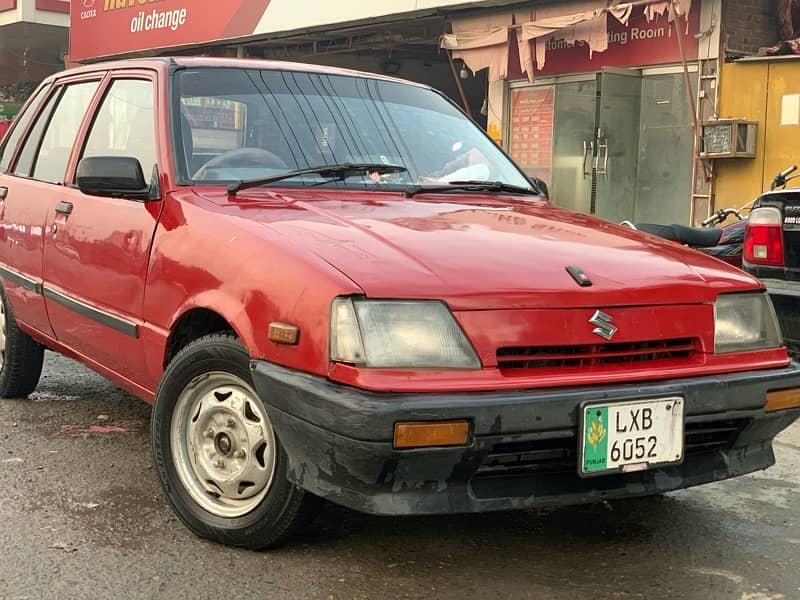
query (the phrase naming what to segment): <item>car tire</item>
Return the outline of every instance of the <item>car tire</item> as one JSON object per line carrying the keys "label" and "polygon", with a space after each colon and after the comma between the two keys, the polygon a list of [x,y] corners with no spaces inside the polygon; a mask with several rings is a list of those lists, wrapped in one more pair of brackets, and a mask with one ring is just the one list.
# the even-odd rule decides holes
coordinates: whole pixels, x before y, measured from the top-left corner
{"label": "car tire", "polygon": [[0,285],[0,398],[24,398],[36,389],[42,372],[44,353],[44,347],[24,332],[20,330],[9,305],[4,288]]}
{"label": "car tire", "polygon": [[184,524],[198,536],[224,544],[254,549],[272,548],[282,544],[313,517],[315,498],[286,479],[287,456],[253,387],[247,351],[233,334],[214,334],[197,339],[183,348],[168,365],[156,395],[151,426],[152,451],[164,495]]}

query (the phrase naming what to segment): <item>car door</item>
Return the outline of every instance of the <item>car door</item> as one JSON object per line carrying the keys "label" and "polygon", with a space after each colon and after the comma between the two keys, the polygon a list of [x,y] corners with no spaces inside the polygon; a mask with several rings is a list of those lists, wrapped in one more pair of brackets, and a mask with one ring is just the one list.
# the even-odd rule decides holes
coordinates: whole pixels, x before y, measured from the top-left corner
{"label": "car door", "polygon": [[[6,294],[17,321],[49,337],[54,335],[49,321],[43,296],[43,282],[42,266],[44,243],[44,232],[53,201],[61,194],[69,156],[81,124],[103,77],[103,72],[78,77],[42,87],[5,140],[0,157],[0,268]],[[47,136],[49,140],[46,152],[42,152],[43,140]]]}
{"label": "car door", "polygon": [[[86,195],[73,185],[66,185],[48,215],[45,242],[43,275],[46,305],[57,339],[95,362],[134,382],[147,381],[143,347],[140,341],[145,284],[151,244],[162,202]],[[138,158],[148,179],[156,164],[156,80],[155,73],[133,71],[113,74],[105,84],[95,111],[84,127],[83,143],[72,158],[72,173],[82,158],[96,156],[125,156]]]}

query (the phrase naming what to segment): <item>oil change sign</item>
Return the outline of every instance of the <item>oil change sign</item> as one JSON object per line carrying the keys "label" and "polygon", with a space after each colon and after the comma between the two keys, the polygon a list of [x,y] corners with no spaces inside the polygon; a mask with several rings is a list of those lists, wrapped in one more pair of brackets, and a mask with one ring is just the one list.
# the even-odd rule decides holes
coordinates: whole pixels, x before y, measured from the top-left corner
{"label": "oil change sign", "polygon": [[[392,15],[407,14],[452,6],[471,4],[471,0],[352,0],[346,2],[333,2],[327,0],[201,0],[72,0],[70,16],[70,61],[82,61],[126,54],[147,49],[164,49],[243,37],[289,31],[352,21],[368,21]],[[63,2],[63,0],[36,0],[40,2]]]}
{"label": "oil change sign", "polygon": [[193,0],[77,0],[72,3],[70,41],[70,60],[75,61],[118,54],[151,48],[170,47],[242,36],[250,34],[270,4],[270,0],[225,1]]}

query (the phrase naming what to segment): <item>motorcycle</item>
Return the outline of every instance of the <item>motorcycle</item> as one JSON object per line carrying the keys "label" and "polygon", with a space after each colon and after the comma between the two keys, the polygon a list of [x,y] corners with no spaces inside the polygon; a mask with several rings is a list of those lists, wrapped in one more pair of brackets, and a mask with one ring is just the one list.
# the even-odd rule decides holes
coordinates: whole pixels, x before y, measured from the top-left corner
{"label": "motorcycle", "polygon": [[[728,208],[723,208],[704,220],[699,228],[677,224],[667,225],[647,223],[639,223],[635,224],[628,221],[622,221],[622,225],[692,248],[724,261],[741,269],[744,237],[747,220],[742,215],[740,209]],[[737,220],[723,227],[716,227],[727,220],[729,216],[735,216]]]}
{"label": "motorcycle", "polygon": [[[622,221],[622,225],[678,243],[715,257],[739,268],[742,268],[742,256],[747,219],[742,216],[742,211],[754,204],[755,199],[739,209],[724,208],[716,212],[702,222],[700,227],[694,227],[677,224],[667,225],[647,223],[635,224],[629,221]],[[775,176],[770,187],[771,191],[780,188],[784,188],[788,182],[800,176],[800,174],[790,177],[798,168],[795,164]],[[736,217],[736,221],[722,227],[716,227],[727,221],[730,216]]]}

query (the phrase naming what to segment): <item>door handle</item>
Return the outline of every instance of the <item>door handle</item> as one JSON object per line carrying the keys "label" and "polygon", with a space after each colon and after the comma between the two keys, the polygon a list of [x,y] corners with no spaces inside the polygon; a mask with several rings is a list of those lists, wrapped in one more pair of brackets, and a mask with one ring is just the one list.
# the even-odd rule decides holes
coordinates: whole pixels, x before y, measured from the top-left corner
{"label": "door handle", "polygon": [[584,151],[582,168],[583,172],[583,178],[585,179],[592,174],[586,169],[587,161],[594,153],[594,141],[587,142],[585,139],[583,142],[583,149]]}
{"label": "door handle", "polygon": [[7,196],[8,192],[8,188],[6,187],[0,187],[0,200],[5,200]]}
{"label": "door handle", "polygon": [[[600,137],[601,133],[599,130],[598,135],[598,152],[595,161],[595,170],[598,175],[603,175],[606,179],[608,175],[608,164],[609,158],[608,141],[608,137]],[[601,160],[601,150],[602,152],[602,167],[600,166]]]}
{"label": "door handle", "polygon": [[55,212],[61,214],[68,215],[72,213],[73,208],[73,204],[69,202],[61,201],[56,207]]}

